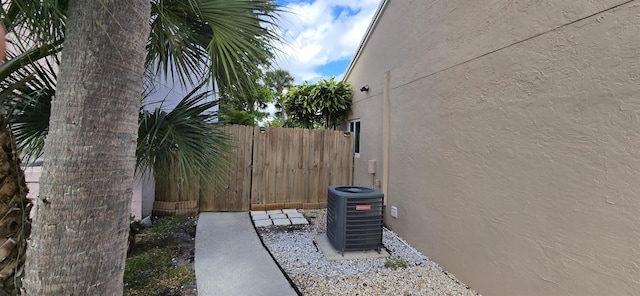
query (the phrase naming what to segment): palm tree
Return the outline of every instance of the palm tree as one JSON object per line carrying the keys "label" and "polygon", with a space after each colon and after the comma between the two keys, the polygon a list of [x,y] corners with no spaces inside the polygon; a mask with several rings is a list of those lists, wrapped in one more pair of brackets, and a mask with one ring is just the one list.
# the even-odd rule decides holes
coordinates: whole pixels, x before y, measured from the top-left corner
{"label": "palm tree", "polygon": [[[26,245],[26,240],[30,234],[30,220],[28,215],[32,205],[26,197],[28,190],[26,186],[24,173],[21,167],[16,148],[6,117],[0,115],[0,183],[3,189],[0,195],[0,234],[2,238],[0,242],[0,282],[4,291],[9,295],[16,293],[20,286],[20,278],[15,276],[16,270],[24,265]],[[10,100],[13,91],[27,81],[22,81],[9,88],[3,88],[0,92],[0,101]],[[0,47],[4,46],[4,39],[0,39]],[[8,112],[4,109],[0,109],[2,115]],[[1,66],[4,59],[0,59]]]}
{"label": "palm tree", "polygon": [[29,295],[64,295],[95,294],[118,295],[123,291],[123,271],[128,239],[130,202],[135,164],[136,135],[138,123],[139,96],[143,88],[145,48],[146,39],[149,34],[148,17],[151,8],[147,0],[95,0],[69,5],[64,45],[57,82],[56,97],[52,104],[49,133],[45,141],[43,174],[40,195],[35,201],[35,218],[32,224],[32,235],[27,248],[24,283],[25,293]]}
{"label": "palm tree", "polygon": [[284,90],[291,86],[294,80],[294,78],[288,71],[280,69],[270,71],[265,74],[265,80],[267,85],[272,88],[273,91],[279,94],[282,94]]}
{"label": "palm tree", "polygon": [[[49,129],[47,118],[51,113],[51,137],[47,138],[42,194],[37,203],[36,220],[29,259],[26,283],[31,295],[43,295],[39,289],[43,283],[52,283],[49,292],[59,289],[68,295],[74,289],[87,289],[77,294],[86,294],[91,289],[89,282],[104,281],[105,285],[92,287],[103,292],[118,286],[119,273],[107,274],[108,265],[98,267],[89,260],[73,261],[101,247],[117,264],[122,264],[120,246],[126,248],[126,239],[122,239],[128,214],[121,197],[129,195],[120,191],[132,176],[102,172],[82,174],[83,168],[103,166],[118,171],[128,171],[125,145],[118,145],[119,154],[111,154],[117,147],[107,145],[103,151],[93,150],[92,154],[69,154],[69,144],[80,138],[101,146],[106,138],[126,142],[131,130],[129,115],[124,115],[122,120],[111,117],[106,121],[96,121],[92,127],[102,131],[107,127],[110,132],[122,130],[121,134],[110,137],[91,138],[90,131],[80,134],[72,129],[81,119],[72,120],[73,116],[83,115],[82,120],[94,120],[86,109],[74,109],[71,102],[85,102],[72,93],[71,77],[85,79],[69,71],[58,79],[55,75],[58,55],[63,46],[72,48],[63,50],[63,66],[72,62],[65,57],[80,55],[83,50],[73,51],[72,31],[79,36],[89,33],[77,24],[65,36],[65,24],[84,21],[80,12],[95,13],[99,7],[88,8],[93,2],[69,5],[67,1],[14,0],[0,7],[0,14],[8,32],[22,37],[14,40],[7,63],[0,67],[0,86],[4,91],[4,118],[9,119],[24,154],[38,157]],[[250,78],[268,63],[273,54],[271,41],[278,38],[269,27],[275,25],[279,9],[269,1],[241,0],[151,0],[149,9],[151,32],[146,39],[146,55],[144,65],[150,76],[178,76],[183,84],[198,84],[202,82],[217,86],[219,92],[243,92],[251,89],[253,84]],[[139,130],[150,132],[145,136],[141,131],[137,147],[139,169],[153,168],[154,174],[162,173],[162,163],[176,162],[183,164],[178,173],[185,179],[213,174],[221,162],[220,154],[210,153],[200,154],[187,152],[219,147],[223,150],[224,139],[209,122],[216,115],[210,111],[213,105],[204,93],[189,93],[183,100],[182,109],[173,113],[135,112]],[[0,263],[0,279],[5,282],[4,289],[9,294],[18,293],[6,282],[18,287],[24,258],[24,238],[29,236],[28,221],[19,225],[22,232],[13,236],[19,241],[9,257]],[[91,106],[102,102],[96,110],[102,114],[106,107],[132,103],[134,78],[129,86],[122,89],[129,95],[108,95],[113,101],[92,101]],[[63,193],[63,184],[70,188],[101,179],[107,181],[88,195],[74,191]],[[22,184],[24,178],[18,168],[10,180],[20,189],[16,204],[28,206]],[[100,216],[113,221],[100,238],[91,235],[98,226],[93,221]],[[182,124],[183,128],[199,126],[207,133],[175,133],[174,127]],[[51,282],[54,276],[62,280],[72,273],[84,280],[56,285]],[[123,70],[136,63],[134,59],[125,66],[123,56],[137,51],[124,50],[116,58]],[[102,77],[101,81],[118,82],[123,78],[119,70]],[[133,28],[133,19],[119,21],[117,26],[124,30]],[[126,4],[142,5],[142,1],[124,2],[122,7],[112,7],[119,17]],[[11,137],[0,137],[1,147],[12,147]],[[116,204],[113,211],[101,212],[107,200]],[[108,25],[113,19],[101,19],[86,24]],[[74,231],[52,233],[49,225]],[[121,159],[116,170],[107,160]],[[196,137],[211,137],[213,141],[197,142]],[[16,225],[2,218],[0,227]],[[102,243],[89,245],[80,243],[94,239]],[[135,14],[141,10],[131,9],[121,15]],[[72,11],[78,13],[76,19],[65,17]],[[81,201],[88,203],[79,208],[70,206]],[[0,204],[11,204],[5,197],[0,196]],[[7,129],[7,120],[3,120],[0,130]],[[15,278],[4,277],[6,269],[8,274],[19,275]],[[60,112],[50,113],[51,101],[54,107]],[[25,217],[26,209],[21,209],[19,217]],[[193,120],[185,125],[182,116]],[[102,44],[110,44],[114,40],[104,39]],[[18,164],[7,163],[9,167],[19,168]],[[73,271],[70,264],[76,264],[80,267]],[[97,40],[91,34],[84,40]],[[113,1],[97,1],[111,5]],[[181,142],[181,135],[190,139]],[[110,159],[99,155],[114,155]],[[76,62],[89,62],[81,58]]]}
{"label": "palm tree", "polygon": [[[14,39],[9,48],[8,61],[0,66],[0,135],[0,144],[2,148],[0,182],[8,190],[0,196],[0,229],[4,229],[1,233],[3,240],[0,244],[0,293],[8,295],[15,295],[19,293],[26,258],[27,240],[31,233],[31,221],[29,215],[32,204],[26,197],[27,191],[25,180],[18,155],[15,139],[12,134],[10,127],[15,114],[20,113],[20,109],[16,108],[18,102],[26,102],[29,97],[37,98],[39,95],[28,90],[39,85],[42,92],[46,92],[46,88],[42,86],[48,81],[38,79],[39,74],[46,75],[46,63],[41,67],[34,67],[32,61],[38,60],[56,53],[61,43],[57,38],[61,33],[60,27],[55,27],[56,12],[45,6],[39,7],[34,9],[30,19],[12,3],[6,6],[4,2],[0,7],[4,27],[12,34],[23,34],[28,23],[40,22],[40,27],[49,30],[47,34],[52,37],[50,42],[37,42],[37,36],[43,35],[43,29],[33,30],[33,37],[26,39]],[[4,58],[5,51],[3,46],[0,55]],[[32,44],[32,48],[25,50],[28,44]]]}
{"label": "palm tree", "polygon": [[287,89],[293,85],[294,78],[288,71],[280,69],[270,71],[265,74],[265,83],[275,94],[275,106],[278,111],[276,114],[276,117],[284,117],[286,120],[286,114],[284,111],[283,106],[284,90]]}

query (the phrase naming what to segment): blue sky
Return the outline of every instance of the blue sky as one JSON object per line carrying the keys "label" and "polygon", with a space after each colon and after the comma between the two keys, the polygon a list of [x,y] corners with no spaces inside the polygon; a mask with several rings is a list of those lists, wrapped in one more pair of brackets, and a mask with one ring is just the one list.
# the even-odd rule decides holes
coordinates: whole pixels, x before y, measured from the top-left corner
{"label": "blue sky", "polygon": [[339,0],[282,0],[276,2],[284,6],[285,10],[281,24],[282,31],[280,32],[286,41],[280,48],[282,52],[277,58],[275,66],[288,71],[295,77],[295,83],[306,81],[314,82],[321,78],[327,78],[333,76],[338,78],[342,77],[362,38],[381,0],[353,0],[349,1]]}

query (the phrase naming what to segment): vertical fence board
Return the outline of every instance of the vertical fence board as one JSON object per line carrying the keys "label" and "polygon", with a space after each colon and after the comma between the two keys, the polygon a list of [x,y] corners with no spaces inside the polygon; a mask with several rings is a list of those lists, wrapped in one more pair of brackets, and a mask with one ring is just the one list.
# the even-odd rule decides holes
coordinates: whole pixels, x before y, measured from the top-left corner
{"label": "vertical fence board", "polygon": [[243,163],[243,176],[242,201],[240,205],[241,210],[244,211],[249,210],[251,206],[250,202],[251,192],[252,175],[251,173],[253,153],[253,134],[254,130],[253,127],[245,127],[244,146],[245,153]]}
{"label": "vertical fence board", "polygon": [[215,197],[213,194],[214,190],[213,186],[214,186],[212,181],[206,178],[201,179],[201,184],[199,196],[199,207],[200,211],[214,211],[215,207],[213,202]]}
{"label": "vertical fence board", "polygon": [[257,188],[262,188],[262,179],[258,176],[262,176],[262,165],[257,163],[260,158],[258,156],[260,149],[262,136],[259,131],[259,127],[255,127],[253,131],[253,140],[252,161],[251,170],[250,174],[252,175],[251,188],[251,198],[250,200],[252,204],[255,202],[260,203],[261,198],[259,194],[255,188],[254,190],[254,185],[260,184]]}
{"label": "vertical fence board", "polygon": [[[302,154],[302,150],[301,152],[303,137],[300,129],[294,129],[289,151],[289,160],[291,161],[291,165],[289,169],[289,185],[288,189],[290,193],[288,200],[287,208],[301,208],[302,204],[300,190],[300,186],[302,182],[302,178],[300,176],[301,172]],[[295,206],[289,206],[295,204]]]}
{"label": "vertical fence board", "polygon": [[320,149],[318,143],[320,131],[311,130],[310,133],[310,154],[309,175],[306,184],[308,188],[307,194],[309,195],[309,203],[318,203],[318,194],[317,196],[318,187],[317,183],[319,179],[319,165],[321,160]]}
{"label": "vertical fence board", "polygon": [[[326,163],[329,157],[328,152],[330,145],[331,138],[328,135],[326,131],[320,131],[321,136],[322,140],[318,142],[319,151],[318,174],[318,179],[315,183],[316,187],[316,191],[315,193],[317,197],[317,202],[320,203],[324,200],[324,196],[326,196],[326,188],[329,182],[327,179],[328,173],[326,167]],[[312,182],[314,180],[309,180]]]}
{"label": "vertical fence board", "polygon": [[313,202],[310,187],[308,183],[304,183],[311,178],[311,169],[313,164],[311,160],[313,159],[314,155],[314,146],[312,142],[312,131],[304,129],[302,133],[303,133],[303,149],[302,153],[303,161],[302,168],[303,180],[299,180],[302,184],[301,189],[302,199],[303,203],[308,204]]}
{"label": "vertical fence board", "polygon": [[230,182],[228,188],[227,194],[227,198],[224,198],[225,202],[225,210],[228,211],[231,209],[234,209],[235,203],[238,198],[238,161],[241,156],[242,149],[239,145],[239,138],[241,130],[239,126],[231,126],[234,141],[233,142],[233,156],[230,162]]}
{"label": "vertical fence board", "polygon": [[235,175],[233,176],[234,186],[230,189],[232,189],[231,194],[228,205],[228,210],[234,210],[242,208],[242,201],[243,195],[242,193],[244,177],[243,168],[244,170],[244,162],[245,158],[244,151],[245,151],[244,146],[246,146],[243,140],[247,130],[238,126],[234,126],[236,130],[235,136],[237,140],[236,150],[237,156],[236,155]]}
{"label": "vertical fence board", "polygon": [[272,134],[272,146],[270,147],[272,150],[272,155],[275,155],[275,164],[273,165],[275,169],[275,173],[273,176],[273,186],[270,192],[270,201],[276,201],[271,203],[280,204],[285,202],[283,198],[284,194],[285,194],[284,189],[286,185],[286,178],[284,178],[284,171],[286,159],[285,158],[285,153],[284,153],[287,148],[286,143],[286,136],[281,129],[271,129],[270,131]]}
{"label": "vertical fence board", "polygon": [[268,166],[265,166],[265,173],[267,176],[267,185],[265,188],[265,203],[268,204],[277,202],[276,198],[276,194],[277,180],[276,180],[278,164],[277,154],[275,153],[278,149],[278,129],[268,129],[266,133],[268,140],[265,150],[267,162]]}

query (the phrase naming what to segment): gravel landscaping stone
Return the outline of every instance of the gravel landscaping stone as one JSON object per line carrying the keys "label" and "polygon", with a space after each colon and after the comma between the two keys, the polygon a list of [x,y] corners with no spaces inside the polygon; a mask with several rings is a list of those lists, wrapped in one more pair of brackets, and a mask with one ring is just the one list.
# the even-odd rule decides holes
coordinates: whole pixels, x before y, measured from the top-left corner
{"label": "gravel landscaping stone", "polygon": [[388,258],[329,261],[322,255],[314,241],[315,236],[326,231],[326,210],[300,210],[309,221],[311,225],[274,226],[258,229],[264,243],[303,295],[478,295],[475,291],[456,279],[453,275],[444,271],[439,265],[420,253],[395,234],[385,228],[383,235],[383,244],[392,256]]}

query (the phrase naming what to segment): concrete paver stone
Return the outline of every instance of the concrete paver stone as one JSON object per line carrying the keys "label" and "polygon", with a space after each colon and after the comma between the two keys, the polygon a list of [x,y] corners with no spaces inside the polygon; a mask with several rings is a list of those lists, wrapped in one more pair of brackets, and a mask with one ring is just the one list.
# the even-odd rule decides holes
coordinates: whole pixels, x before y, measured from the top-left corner
{"label": "concrete paver stone", "polygon": [[310,223],[304,218],[293,218],[289,220],[291,221],[291,223],[295,225],[306,225]]}
{"label": "concrete paver stone", "polygon": [[287,215],[289,219],[294,218],[304,218],[303,214],[299,213],[288,213]]}
{"label": "concrete paver stone", "polygon": [[282,212],[286,214],[293,213],[298,213],[296,209],[283,209]]}
{"label": "concrete paver stone", "polygon": [[270,217],[272,219],[287,219],[287,215],[285,214],[279,213],[281,214],[271,214]]}
{"label": "concrete paver stone", "polygon": [[286,219],[274,219],[272,220],[274,225],[278,226],[285,225],[291,225],[291,221],[290,220],[285,218]]}
{"label": "concrete paver stone", "polygon": [[264,220],[258,220],[254,221],[256,227],[265,227],[273,225],[272,222],[272,220],[268,219]]}
{"label": "concrete paver stone", "polygon": [[255,221],[262,220],[266,220],[270,219],[269,214],[268,216],[265,212],[265,214],[257,214],[252,216],[253,220]]}
{"label": "concrete paver stone", "polygon": [[282,212],[282,210],[271,210],[267,211],[267,214],[281,214]]}

